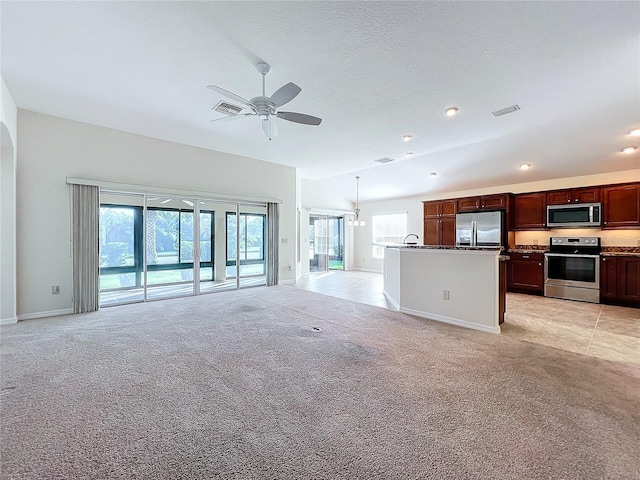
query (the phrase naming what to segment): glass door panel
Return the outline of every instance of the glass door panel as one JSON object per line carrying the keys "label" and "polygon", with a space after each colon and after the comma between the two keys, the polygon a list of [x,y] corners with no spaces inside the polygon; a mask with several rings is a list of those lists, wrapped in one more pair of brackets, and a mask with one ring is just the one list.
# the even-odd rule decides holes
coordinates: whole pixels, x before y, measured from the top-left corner
{"label": "glass door panel", "polygon": [[200,211],[200,231],[199,235],[200,259],[200,276],[199,289],[200,293],[207,293],[237,289],[235,270],[228,268],[226,264],[227,250],[235,251],[235,238],[228,239],[227,230],[227,214],[235,215],[237,208],[236,203],[228,203],[202,199],[199,203]]}
{"label": "glass door panel", "polygon": [[139,302],[144,300],[143,277],[143,262],[141,241],[143,227],[142,222],[144,195],[139,195],[103,191],[100,195],[100,206],[99,229],[100,234],[99,257],[100,272],[99,281],[99,306],[105,306],[126,303]]}
{"label": "glass door panel", "polygon": [[310,251],[310,272],[323,272],[328,270],[328,219],[326,215],[310,215],[309,239]]}
{"label": "glass door panel", "polygon": [[190,199],[154,196],[148,196],[147,201],[145,229],[146,284],[146,300],[189,295],[194,294],[194,201]]}
{"label": "glass door panel", "polygon": [[333,270],[344,270],[344,218],[342,217],[331,216],[327,218],[328,230],[328,241],[327,245],[328,249],[328,269]]}
{"label": "glass door panel", "polygon": [[239,288],[255,286],[266,285],[266,206],[240,205],[240,230],[238,250],[239,254]]}

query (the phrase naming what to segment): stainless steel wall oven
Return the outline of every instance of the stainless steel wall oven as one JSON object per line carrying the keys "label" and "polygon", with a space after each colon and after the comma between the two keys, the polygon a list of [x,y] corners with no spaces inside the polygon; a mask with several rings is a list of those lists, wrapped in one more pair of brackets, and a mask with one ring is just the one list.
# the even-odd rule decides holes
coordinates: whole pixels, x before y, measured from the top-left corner
{"label": "stainless steel wall oven", "polygon": [[600,267],[599,254],[601,250],[600,237],[550,237],[550,251],[545,254],[544,276],[544,292],[545,296],[596,303],[600,302]]}

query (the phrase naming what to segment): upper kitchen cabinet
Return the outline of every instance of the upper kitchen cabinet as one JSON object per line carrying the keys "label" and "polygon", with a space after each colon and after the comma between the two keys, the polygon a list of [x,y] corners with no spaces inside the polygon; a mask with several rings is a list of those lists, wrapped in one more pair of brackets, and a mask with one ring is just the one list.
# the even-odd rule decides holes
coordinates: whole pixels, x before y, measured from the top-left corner
{"label": "upper kitchen cabinet", "polygon": [[451,216],[455,216],[457,212],[457,202],[454,198],[453,200],[427,201],[423,202],[424,208],[424,217],[434,217]]}
{"label": "upper kitchen cabinet", "polygon": [[603,228],[640,228],[640,183],[634,183],[605,187],[602,189],[603,211]]}
{"label": "upper kitchen cabinet", "polygon": [[487,195],[483,196],[462,198],[458,199],[458,211],[461,212],[467,211],[488,210],[507,209],[509,201],[509,194],[497,194],[493,195]]}
{"label": "upper kitchen cabinet", "polygon": [[546,228],[546,220],[547,192],[539,192],[537,193],[518,194],[513,196],[512,221],[510,227],[513,230],[533,230]]}
{"label": "upper kitchen cabinet", "polygon": [[601,187],[588,187],[586,188],[581,188],[552,191],[547,192],[547,205],[555,205],[573,203],[592,203],[601,201]]}

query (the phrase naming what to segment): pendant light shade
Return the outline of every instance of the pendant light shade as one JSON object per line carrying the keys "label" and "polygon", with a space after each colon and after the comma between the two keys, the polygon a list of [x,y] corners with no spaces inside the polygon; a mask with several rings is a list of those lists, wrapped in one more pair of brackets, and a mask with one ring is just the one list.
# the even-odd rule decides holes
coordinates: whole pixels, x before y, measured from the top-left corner
{"label": "pendant light shade", "polygon": [[356,202],[355,215],[355,219],[350,219],[348,222],[348,226],[366,226],[365,220],[360,220],[359,217],[360,212],[359,205],[359,176],[356,176]]}

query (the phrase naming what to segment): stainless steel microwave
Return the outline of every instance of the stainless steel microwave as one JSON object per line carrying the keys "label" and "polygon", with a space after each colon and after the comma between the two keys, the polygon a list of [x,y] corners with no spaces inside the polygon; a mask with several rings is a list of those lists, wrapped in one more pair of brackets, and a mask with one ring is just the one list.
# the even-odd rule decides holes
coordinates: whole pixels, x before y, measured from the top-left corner
{"label": "stainless steel microwave", "polygon": [[602,220],[601,216],[602,208],[601,203],[584,203],[580,204],[554,205],[547,206],[547,228],[597,227],[601,226]]}

